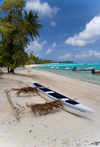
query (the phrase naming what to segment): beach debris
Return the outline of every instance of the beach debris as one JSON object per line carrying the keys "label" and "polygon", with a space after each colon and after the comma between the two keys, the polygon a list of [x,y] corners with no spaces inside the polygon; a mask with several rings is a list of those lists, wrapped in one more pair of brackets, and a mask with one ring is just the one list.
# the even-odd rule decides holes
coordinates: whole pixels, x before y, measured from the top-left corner
{"label": "beach debris", "polygon": [[88,145],[96,145],[96,146],[100,144],[100,141],[96,141],[90,144]]}
{"label": "beach debris", "polygon": [[19,119],[18,114],[12,101],[11,102],[10,94],[10,90],[5,90],[8,101],[12,109],[15,116],[17,120]]}
{"label": "beach debris", "polygon": [[31,133],[33,131],[31,130],[28,132]]}
{"label": "beach debris", "polygon": [[33,93],[38,92],[38,88],[37,87],[33,87],[27,86],[28,87],[16,88],[12,88],[11,91],[17,91],[16,95],[17,93],[17,97],[18,96],[22,93],[26,95],[26,94],[30,94]]}
{"label": "beach debris", "polygon": [[27,107],[30,107],[31,111],[35,114],[37,114],[37,113],[41,115],[42,114],[46,114],[52,112],[50,111],[54,111],[55,107],[56,109],[64,106],[63,105],[61,102],[61,100],[55,100],[55,101],[43,103],[44,104],[32,104],[30,105],[26,104]]}
{"label": "beach debris", "polygon": [[[14,114],[17,120],[19,120],[19,114],[27,108],[30,108],[33,113],[36,114],[41,114],[39,115],[46,114],[51,112],[55,112],[53,111],[58,108],[63,107],[62,101],[60,100],[61,99],[57,100],[51,102],[47,102],[47,101],[44,103],[32,104],[34,103],[30,104],[26,103],[26,105],[24,106],[22,106],[18,104],[17,103],[15,104],[19,106],[17,107],[15,106],[12,101],[10,97],[10,93],[12,89],[10,90],[5,90],[7,98],[9,102],[9,104],[10,104]],[[18,90],[17,88],[18,92],[22,93],[20,92],[27,93],[28,93],[27,91],[25,88],[26,91],[23,92],[22,88],[19,92],[19,88]],[[32,88],[30,91],[34,92],[33,91]]]}
{"label": "beach debris", "polygon": [[41,114],[39,115],[46,114],[52,112],[54,112],[55,107],[56,109],[62,107],[63,107],[63,105],[60,100],[56,100],[52,102],[41,103],[35,104],[30,104],[26,103],[26,106],[20,106],[20,105],[17,107],[14,108],[20,111],[16,112],[19,114],[20,113],[26,109],[26,108],[30,108],[33,113],[36,114]]}
{"label": "beach debris", "polygon": [[25,68],[23,69],[28,71],[28,73],[29,75],[31,70],[29,68]]}

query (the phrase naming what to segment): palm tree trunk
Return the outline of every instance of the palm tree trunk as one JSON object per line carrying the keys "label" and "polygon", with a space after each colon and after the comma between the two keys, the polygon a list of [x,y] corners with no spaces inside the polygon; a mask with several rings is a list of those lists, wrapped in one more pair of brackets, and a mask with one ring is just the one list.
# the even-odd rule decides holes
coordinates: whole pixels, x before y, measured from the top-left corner
{"label": "palm tree trunk", "polygon": [[9,66],[8,68],[8,73],[9,71]]}
{"label": "palm tree trunk", "polygon": [[14,69],[11,69],[10,72],[14,73]]}

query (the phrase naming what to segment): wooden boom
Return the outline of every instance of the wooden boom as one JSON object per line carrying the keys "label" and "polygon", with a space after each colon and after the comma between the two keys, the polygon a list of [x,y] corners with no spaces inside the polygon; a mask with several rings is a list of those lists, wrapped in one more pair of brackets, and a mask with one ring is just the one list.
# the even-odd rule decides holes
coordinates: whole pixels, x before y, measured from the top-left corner
{"label": "wooden boom", "polygon": [[13,111],[14,115],[18,121],[19,117],[18,114],[12,101],[11,100],[10,96],[9,95],[9,91],[7,90],[5,90],[8,101]]}

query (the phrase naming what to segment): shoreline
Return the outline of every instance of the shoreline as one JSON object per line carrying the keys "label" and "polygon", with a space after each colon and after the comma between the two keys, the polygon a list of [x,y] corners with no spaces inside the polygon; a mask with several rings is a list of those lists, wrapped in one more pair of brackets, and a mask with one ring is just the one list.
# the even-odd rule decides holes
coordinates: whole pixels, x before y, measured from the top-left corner
{"label": "shoreline", "polygon": [[[64,146],[68,147],[70,146],[75,147],[79,146],[82,147],[86,146],[92,147],[91,143],[96,141],[100,141],[100,114],[99,116],[100,108],[100,87],[93,84],[84,82],[74,79],[74,80],[67,77],[63,77],[62,75],[58,75],[53,73],[32,69],[29,74],[27,70],[15,71],[15,74],[5,74],[3,78],[4,79],[0,79],[0,88],[1,86],[0,93],[1,93],[0,100],[1,101],[0,106],[0,110],[1,120],[0,119],[1,126],[0,131],[1,129],[0,136],[1,140],[0,141],[1,146],[6,147],[8,146],[13,147],[25,147],[29,146],[38,147],[53,147],[51,146],[60,147],[64,147]],[[33,80],[51,89],[60,93],[73,99],[77,99],[80,103],[86,106],[95,110],[95,113],[87,117],[78,117],[61,109],[54,113],[49,113],[51,114],[41,116],[32,114],[28,111],[25,111],[25,113],[20,114],[20,120],[18,123],[13,115],[12,110],[7,100],[4,90],[14,88],[19,88],[27,86],[32,86],[32,80]],[[26,102],[31,103],[29,102],[38,103],[43,103],[47,101],[35,93],[34,96],[23,96],[17,97],[13,91],[11,94],[11,98],[14,104],[18,103],[24,106]]]}
{"label": "shoreline", "polygon": [[[45,70],[45,69],[43,70],[43,69],[37,69],[37,68],[34,68],[34,67],[36,67],[36,66],[27,67],[32,70],[32,69],[35,69],[36,70],[46,71],[46,72],[54,73],[58,75],[64,76],[64,77],[67,77],[71,79],[75,79],[81,81],[82,82],[90,83],[91,84],[97,85],[100,86],[100,80],[98,78],[99,82],[97,81],[97,79],[94,80],[92,80],[92,78],[91,79],[88,79],[89,77],[86,77],[83,75],[83,77],[80,77],[80,74],[79,77],[77,77],[74,75],[69,76],[70,73],[68,73],[68,75],[66,73],[62,73],[62,70],[61,73],[56,72],[54,70]],[[60,71],[60,70],[56,70],[56,71]],[[95,75],[95,76],[99,76],[99,75]],[[69,71],[66,71],[66,72],[69,72]],[[39,65],[36,65],[39,66]],[[85,78],[87,78],[85,79]],[[32,67],[33,67],[33,68]],[[83,71],[84,72],[84,71]],[[79,73],[78,73],[79,74]],[[91,74],[91,73],[90,73]],[[89,76],[89,75],[88,75]],[[95,81],[96,80],[96,81]]]}
{"label": "shoreline", "polygon": [[[94,87],[99,87],[100,89],[100,84],[92,82],[93,81],[87,81],[82,79],[71,77],[64,75],[60,74],[50,71],[41,69],[40,71],[40,69],[32,68],[33,66],[29,67],[28,68],[32,71],[33,70],[34,72],[34,70],[50,73],[48,74],[52,73],[52,74],[64,77],[65,79],[69,78],[67,79],[73,80],[77,82],[77,81],[85,83],[89,85],[92,85]],[[37,64],[35,67],[38,66]]]}

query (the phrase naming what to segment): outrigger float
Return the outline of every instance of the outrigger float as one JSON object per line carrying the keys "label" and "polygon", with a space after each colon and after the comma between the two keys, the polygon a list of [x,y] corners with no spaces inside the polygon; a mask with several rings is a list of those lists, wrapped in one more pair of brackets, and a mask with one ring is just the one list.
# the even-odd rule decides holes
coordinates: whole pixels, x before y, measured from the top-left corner
{"label": "outrigger float", "polygon": [[35,88],[36,86],[38,89],[38,94],[42,96],[44,98],[49,101],[52,101],[60,99],[62,101],[63,107],[60,107],[63,109],[71,113],[78,115],[83,115],[81,116],[88,115],[89,115],[95,112],[95,111],[87,107],[72,99],[65,96],[54,91],[50,89],[35,82],[32,82]]}
{"label": "outrigger float", "polygon": [[47,114],[51,112],[55,112],[56,109],[62,107],[63,107],[63,105],[61,101],[60,100],[60,99],[54,101],[42,103],[38,103],[34,104],[33,103],[29,104],[27,102],[25,106],[20,106],[22,105],[16,104],[19,106],[15,106],[10,97],[10,93],[12,90],[16,90],[18,91],[17,93],[18,95],[22,93],[25,94],[25,95],[30,93],[31,91],[32,93],[37,92],[38,94],[38,91],[36,87],[21,87],[23,88],[19,88],[15,89],[17,88],[13,88],[10,90],[5,90],[7,98],[12,109],[15,117],[16,117],[17,120],[19,120],[19,114],[26,109],[29,108],[31,109],[31,113],[32,112],[35,114],[43,115]]}

